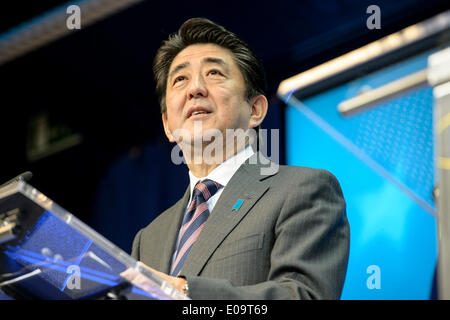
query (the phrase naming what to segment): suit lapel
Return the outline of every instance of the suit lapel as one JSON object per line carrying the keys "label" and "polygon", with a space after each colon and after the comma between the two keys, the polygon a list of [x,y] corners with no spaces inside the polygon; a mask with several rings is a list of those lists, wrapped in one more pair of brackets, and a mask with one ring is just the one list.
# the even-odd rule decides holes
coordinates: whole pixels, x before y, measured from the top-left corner
{"label": "suit lapel", "polygon": [[168,240],[165,246],[161,256],[160,263],[160,271],[168,274],[170,271],[172,256],[174,252],[179,229],[181,224],[184,212],[188,204],[189,199],[190,195],[190,187],[188,187],[183,197],[171,208],[168,210],[171,210],[170,216],[171,216],[169,228],[166,233],[169,235]]}
{"label": "suit lapel", "polygon": [[[198,275],[214,252],[227,236],[245,216],[254,205],[263,195],[268,190],[270,179],[264,180],[267,176],[260,176],[260,165],[250,165],[246,163],[242,165],[234,175],[223,192],[215,206],[206,224],[197,240],[194,244],[188,256],[182,269],[182,274]],[[232,210],[238,200],[244,200],[238,210]]]}

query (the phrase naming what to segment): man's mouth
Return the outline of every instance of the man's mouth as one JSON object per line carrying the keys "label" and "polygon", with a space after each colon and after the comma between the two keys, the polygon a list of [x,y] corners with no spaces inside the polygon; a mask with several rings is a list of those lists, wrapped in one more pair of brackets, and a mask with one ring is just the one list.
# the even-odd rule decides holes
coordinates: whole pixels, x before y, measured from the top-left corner
{"label": "man's mouth", "polygon": [[188,117],[189,118],[193,116],[196,116],[208,114],[211,112],[202,107],[195,107],[194,109],[189,112]]}
{"label": "man's mouth", "polygon": [[210,112],[202,111],[195,111],[193,112],[192,112],[191,116],[197,115],[200,114],[206,114]]}

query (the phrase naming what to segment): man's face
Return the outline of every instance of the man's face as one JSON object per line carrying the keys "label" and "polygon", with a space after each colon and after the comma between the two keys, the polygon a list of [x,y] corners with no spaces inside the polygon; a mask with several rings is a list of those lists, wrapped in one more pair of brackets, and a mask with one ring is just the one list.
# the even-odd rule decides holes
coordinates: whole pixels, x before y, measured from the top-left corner
{"label": "man's face", "polygon": [[194,121],[197,125],[201,123],[202,133],[209,129],[219,129],[225,137],[225,129],[246,129],[257,126],[251,119],[251,105],[245,100],[246,86],[243,77],[230,51],[214,44],[196,44],[187,47],[177,55],[170,66],[166,92],[166,113],[162,116],[165,132],[171,142],[176,142],[172,134],[178,129],[184,129],[185,132],[189,132],[191,138],[194,138]]}

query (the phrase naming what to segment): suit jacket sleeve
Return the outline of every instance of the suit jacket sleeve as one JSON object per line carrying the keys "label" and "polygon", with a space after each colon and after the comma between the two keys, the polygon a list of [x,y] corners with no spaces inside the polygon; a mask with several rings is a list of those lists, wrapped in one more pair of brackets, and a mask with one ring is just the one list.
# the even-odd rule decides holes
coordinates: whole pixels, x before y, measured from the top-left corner
{"label": "suit jacket sleeve", "polygon": [[132,257],[139,261],[140,259],[140,253],[139,255],[140,249],[139,251],[140,245],[141,235],[144,229],[141,229],[136,235],[134,238],[132,246],[132,250],[131,255]]}
{"label": "suit jacket sleeve", "polygon": [[346,215],[346,206],[339,183],[333,175],[324,170],[314,170],[307,178],[295,179],[287,195],[273,231],[275,235],[275,239],[271,253],[270,270],[267,281],[247,286],[234,286],[229,280],[208,278],[196,276],[186,276],[189,286],[189,296],[194,299],[338,299],[341,293],[346,273],[349,250],[349,226]]}

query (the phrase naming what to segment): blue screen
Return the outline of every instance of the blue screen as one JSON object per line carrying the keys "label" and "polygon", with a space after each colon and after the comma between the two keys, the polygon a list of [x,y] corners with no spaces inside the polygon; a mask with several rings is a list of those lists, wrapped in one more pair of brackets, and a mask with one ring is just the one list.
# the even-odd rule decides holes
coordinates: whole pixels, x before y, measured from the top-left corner
{"label": "blue screen", "polygon": [[437,233],[436,206],[431,196],[434,184],[433,134],[433,103],[432,88],[426,85],[351,116],[344,117],[336,110],[339,103],[356,95],[363,90],[377,87],[425,68],[430,52],[415,57],[301,101],[291,96],[287,102],[286,117],[287,164],[327,169],[337,177],[341,184],[347,205],[347,213],[351,229],[349,265],[341,299],[429,299],[436,265],[437,253]]}

